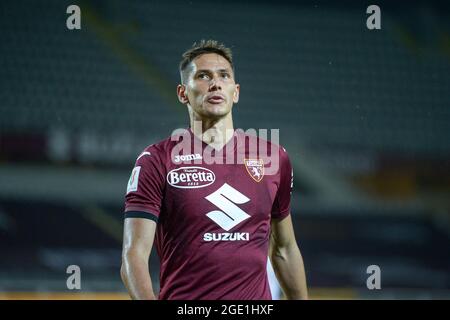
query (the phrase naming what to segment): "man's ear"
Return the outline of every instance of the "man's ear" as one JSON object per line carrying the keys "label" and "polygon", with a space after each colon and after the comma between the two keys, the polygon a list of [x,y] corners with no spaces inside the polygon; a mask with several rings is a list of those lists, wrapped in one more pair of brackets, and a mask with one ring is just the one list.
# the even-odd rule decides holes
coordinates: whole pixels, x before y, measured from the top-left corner
{"label": "man's ear", "polygon": [[240,85],[238,84],[236,84],[236,86],[233,96],[233,101],[234,103],[238,103],[239,99]]}
{"label": "man's ear", "polygon": [[186,92],[186,86],[181,84],[180,83],[177,87],[177,95],[179,100],[182,104],[186,104],[190,102],[189,101]]}

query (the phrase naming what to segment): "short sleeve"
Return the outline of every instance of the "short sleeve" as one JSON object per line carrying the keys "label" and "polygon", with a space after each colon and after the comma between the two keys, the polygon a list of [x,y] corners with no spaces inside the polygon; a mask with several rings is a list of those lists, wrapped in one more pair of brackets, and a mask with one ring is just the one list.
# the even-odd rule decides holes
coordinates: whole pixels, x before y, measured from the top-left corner
{"label": "short sleeve", "polygon": [[284,148],[280,147],[279,156],[279,161],[280,165],[279,172],[279,183],[277,192],[272,209],[272,218],[282,219],[288,216],[291,210],[290,206],[293,184],[293,171],[289,157],[287,153]]}
{"label": "short sleeve", "polygon": [[165,183],[163,163],[160,158],[157,151],[153,148],[149,147],[141,153],[137,159],[128,182],[127,191],[125,198],[125,218],[133,218],[135,217],[151,219],[157,222],[160,213],[164,187]]}

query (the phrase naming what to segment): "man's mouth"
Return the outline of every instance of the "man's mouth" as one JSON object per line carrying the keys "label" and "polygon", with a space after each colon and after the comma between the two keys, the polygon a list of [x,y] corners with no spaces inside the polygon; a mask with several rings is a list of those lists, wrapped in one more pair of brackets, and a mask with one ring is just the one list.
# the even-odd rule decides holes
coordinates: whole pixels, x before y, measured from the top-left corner
{"label": "man's mouth", "polygon": [[213,104],[217,104],[221,103],[225,101],[224,97],[220,95],[212,95],[214,96],[210,96],[207,100],[208,102]]}

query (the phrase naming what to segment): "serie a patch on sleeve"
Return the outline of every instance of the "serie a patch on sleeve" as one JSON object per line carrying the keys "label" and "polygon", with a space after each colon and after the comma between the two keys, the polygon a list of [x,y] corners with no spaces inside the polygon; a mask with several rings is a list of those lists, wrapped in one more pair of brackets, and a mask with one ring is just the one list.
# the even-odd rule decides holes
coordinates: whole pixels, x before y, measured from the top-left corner
{"label": "serie a patch on sleeve", "polygon": [[136,166],[132,171],[131,175],[128,182],[127,189],[127,194],[131,192],[133,192],[137,191],[138,187],[139,177],[141,166]]}

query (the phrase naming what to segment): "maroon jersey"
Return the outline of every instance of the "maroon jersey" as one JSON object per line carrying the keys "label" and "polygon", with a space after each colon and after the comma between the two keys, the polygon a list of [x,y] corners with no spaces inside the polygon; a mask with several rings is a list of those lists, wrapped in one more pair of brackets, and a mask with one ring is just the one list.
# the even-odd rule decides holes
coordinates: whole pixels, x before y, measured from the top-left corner
{"label": "maroon jersey", "polygon": [[[282,219],[289,215],[292,184],[292,169],[287,153],[283,148],[256,137],[259,144],[255,154],[249,142],[255,139],[236,129],[233,137],[221,151],[216,151],[198,138],[188,129],[177,135],[147,147],[138,158],[128,184],[125,207],[125,217],[136,217],[152,219],[157,222],[155,243],[160,260],[160,290],[159,299],[212,299],[271,299],[266,269],[268,252],[271,218]],[[206,153],[223,160],[207,164]],[[192,149],[180,148],[182,141],[191,143]],[[261,153],[263,149],[268,156],[272,156],[271,160]],[[270,164],[275,171],[268,175]],[[195,150],[194,145],[201,146]]]}

